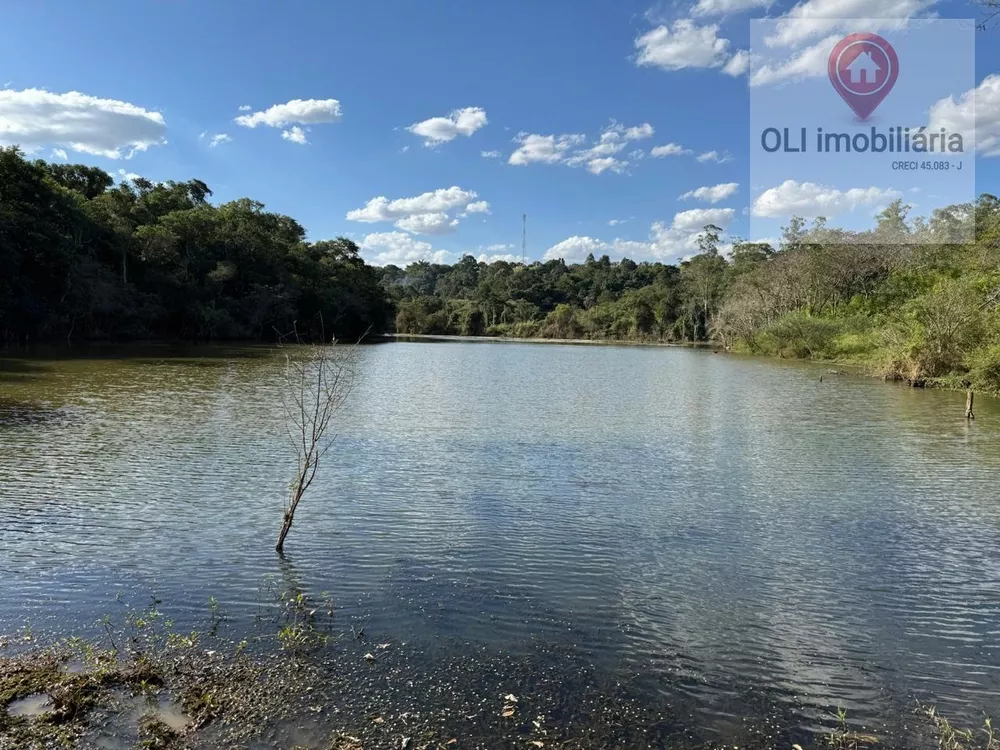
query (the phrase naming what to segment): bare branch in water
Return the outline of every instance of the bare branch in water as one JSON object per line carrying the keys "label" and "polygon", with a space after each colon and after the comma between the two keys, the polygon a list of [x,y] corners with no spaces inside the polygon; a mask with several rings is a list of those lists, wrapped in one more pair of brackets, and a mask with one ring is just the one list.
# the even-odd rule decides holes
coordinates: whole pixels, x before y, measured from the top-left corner
{"label": "bare branch in water", "polygon": [[330,430],[336,415],[352,390],[356,374],[356,353],[359,342],[350,346],[337,345],[335,340],[328,343],[298,344],[286,351],[285,385],[282,391],[282,401],[286,417],[286,433],[296,456],[297,469],[285,502],[283,520],[275,549],[281,554],[300,501],[315,479],[321,460],[331,447],[337,435]]}

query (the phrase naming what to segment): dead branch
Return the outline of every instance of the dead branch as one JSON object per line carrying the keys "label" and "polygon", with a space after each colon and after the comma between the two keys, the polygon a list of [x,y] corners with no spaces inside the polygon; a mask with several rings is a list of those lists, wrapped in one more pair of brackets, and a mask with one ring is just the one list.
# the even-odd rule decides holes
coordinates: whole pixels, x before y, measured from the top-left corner
{"label": "dead branch", "polygon": [[336,436],[331,430],[335,416],[343,405],[353,386],[355,377],[355,360],[357,344],[350,346],[337,345],[335,341],[328,344],[297,345],[286,352],[285,386],[282,390],[282,401],[286,417],[286,433],[296,456],[297,469],[285,502],[283,519],[275,550],[281,554],[300,501],[315,479],[321,461],[332,445]]}

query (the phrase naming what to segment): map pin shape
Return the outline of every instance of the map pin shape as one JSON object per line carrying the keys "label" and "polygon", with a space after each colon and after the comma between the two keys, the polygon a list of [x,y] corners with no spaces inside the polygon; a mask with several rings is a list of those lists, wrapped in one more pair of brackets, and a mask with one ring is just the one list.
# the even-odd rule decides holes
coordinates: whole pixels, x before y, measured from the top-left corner
{"label": "map pin shape", "polygon": [[872,33],[854,33],[845,37],[835,46],[828,59],[828,74],[831,82],[836,91],[861,120],[866,120],[891,91],[898,77],[899,65],[895,50],[886,40]]}

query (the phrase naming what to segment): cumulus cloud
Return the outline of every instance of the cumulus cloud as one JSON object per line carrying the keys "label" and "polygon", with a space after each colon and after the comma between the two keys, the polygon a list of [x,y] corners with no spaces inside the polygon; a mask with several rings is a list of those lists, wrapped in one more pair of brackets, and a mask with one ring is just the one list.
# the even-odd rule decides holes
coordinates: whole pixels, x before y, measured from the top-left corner
{"label": "cumulus cloud", "polygon": [[[653,125],[646,123],[631,127],[627,127],[613,120],[601,133],[596,141],[589,148],[577,150],[565,160],[568,166],[583,166],[593,174],[600,174],[609,170],[618,173],[624,172],[629,162],[617,157],[630,143],[652,137],[654,130]],[[635,154],[634,150],[628,158],[633,158]]]}
{"label": "cumulus cloud", "polygon": [[313,100],[294,99],[286,103],[273,105],[267,109],[236,117],[233,121],[244,127],[255,128],[262,125],[268,127],[281,128],[291,125],[307,125],[336,122],[342,118],[342,107],[337,99]]}
{"label": "cumulus cloud", "polygon": [[1000,156],[1000,74],[991,74],[982,80],[979,86],[962,94],[957,101],[951,96],[935,103],[930,109],[930,127],[934,130],[945,127],[949,132],[962,134],[968,144],[974,136],[976,147],[983,156],[992,157]]}
{"label": "cumulus cloud", "polygon": [[477,261],[481,263],[491,264],[496,262],[519,263],[521,262],[521,256],[510,253],[494,254],[488,254],[482,253],[477,256]]}
{"label": "cumulus cloud", "polygon": [[543,261],[562,258],[569,262],[582,262],[589,253],[598,256],[606,254],[616,259],[627,257],[635,259],[662,260],[676,259],[698,251],[698,239],[705,225],[714,224],[725,230],[732,222],[735,216],[734,209],[694,209],[677,213],[669,225],[663,222],[654,222],[650,228],[649,238],[643,242],[618,238],[608,241],[585,236],[572,236],[549,248],[543,256]]}
{"label": "cumulus cloud", "polygon": [[787,47],[800,45],[812,39],[836,33],[840,36],[859,27],[874,33],[881,29],[899,27],[899,22],[917,16],[932,6],[937,0],[803,0],[776,21],[774,32],[765,38],[765,44],[769,47]]}
{"label": "cumulus cloud", "polygon": [[209,143],[209,147],[217,147],[218,145],[232,141],[232,138],[227,134],[223,133],[219,133],[212,136]]}
{"label": "cumulus cloud", "polygon": [[294,126],[289,129],[282,131],[281,136],[284,139],[297,144],[304,145],[308,143],[308,141],[304,130],[298,126]]}
{"label": "cumulus cloud", "polygon": [[415,234],[443,234],[453,231],[458,225],[458,219],[472,213],[489,213],[489,202],[478,200],[477,192],[464,190],[456,186],[424,193],[416,197],[391,200],[383,196],[373,198],[362,208],[350,211],[346,216],[348,220],[368,223],[385,222],[394,222],[396,227]]}
{"label": "cumulus cloud", "polygon": [[[840,35],[833,35],[788,56],[780,56],[778,62],[762,61],[752,66],[749,80],[750,86],[759,86],[820,76],[826,76],[830,51],[840,38]],[[752,60],[748,58],[747,63],[749,68]]]}
{"label": "cumulus cloud", "polygon": [[[809,78],[826,76],[829,51],[844,35],[860,28],[875,33],[887,30],[905,28],[911,19],[934,16],[931,8],[938,0],[803,0],[775,20],[771,32],[764,37],[762,46],[750,56],[736,61],[736,54],[726,69],[749,68],[751,86],[759,86]],[[767,50],[776,50],[774,55]]]}
{"label": "cumulus cloud", "polygon": [[117,172],[121,181],[125,182],[126,181],[130,182],[140,178],[140,175],[135,173],[129,172],[123,169],[118,169]]}
{"label": "cumulus cloud", "polygon": [[719,26],[715,24],[699,26],[691,19],[681,19],[674,22],[672,27],[667,24],[661,25],[636,38],[634,44],[637,50],[635,61],[638,66],[653,66],[670,71],[688,68],[713,68],[720,67],[726,63],[728,56],[729,40],[718,37]]}
{"label": "cumulus cloud", "polygon": [[0,90],[0,145],[19,145],[28,152],[47,146],[65,147],[74,151],[113,159],[130,158],[135,152],[166,143],[166,124],[162,114],[123,101],[94,97],[76,91],[58,94],[39,89],[13,90]]}
{"label": "cumulus cloud", "polygon": [[708,208],[704,209],[692,209],[676,213],[670,228],[683,232],[688,231],[701,232],[705,225],[713,224],[725,229],[731,223],[735,216],[735,210],[730,208],[723,209],[715,208]]}
{"label": "cumulus cloud", "polygon": [[443,250],[435,250],[430,243],[418,240],[403,232],[370,233],[361,239],[359,246],[366,261],[377,266],[392,265],[403,266],[420,261],[426,261],[432,263],[445,263],[449,261],[451,254]]}
{"label": "cumulus cloud", "polygon": [[851,212],[860,207],[874,208],[883,206],[902,196],[899,191],[874,187],[849,189],[844,191],[815,183],[787,180],[781,184],[765,191],[756,198],[751,208],[752,216],[767,218],[787,218],[791,216],[814,218],[819,216],[830,217]]}
{"label": "cumulus cloud", "polygon": [[557,163],[563,161],[571,149],[585,141],[585,136],[577,134],[551,135],[530,134],[522,131],[514,140],[520,145],[511,155],[508,160],[508,164],[521,166],[533,163]]}
{"label": "cumulus cloud", "polygon": [[462,215],[466,215],[470,214],[479,213],[490,214],[489,205],[488,201],[476,201],[468,204],[465,208]]}
{"label": "cumulus cloud", "polygon": [[748,70],[750,62],[750,53],[746,50],[740,50],[735,53],[723,67],[721,72],[734,77],[742,76]]}
{"label": "cumulus cloud", "polygon": [[497,150],[492,150],[488,151],[481,151],[481,157],[486,158],[493,159],[501,157],[501,152]]}
{"label": "cumulus cloud", "polygon": [[435,117],[413,124],[406,128],[410,132],[423,138],[425,146],[433,147],[452,140],[460,135],[468,137],[488,123],[486,111],[479,107],[468,107],[455,110],[446,117]]}
{"label": "cumulus cloud", "polygon": [[711,162],[720,163],[726,163],[732,161],[733,157],[726,152],[721,154],[717,151],[713,150],[701,154],[696,157],[696,161],[703,163]]}
{"label": "cumulus cloud", "polygon": [[251,110],[253,108],[249,105],[239,105],[238,110],[242,112],[247,112]]}
{"label": "cumulus cloud", "polygon": [[63,149],[56,148],[52,150],[51,154],[51,158],[57,158],[63,160],[68,160],[67,152]]}
{"label": "cumulus cloud", "polygon": [[692,10],[692,16],[699,16],[724,15],[739,13],[744,11],[762,8],[769,8],[774,0],[699,0]]}
{"label": "cumulus cloud", "polygon": [[628,127],[613,120],[588,147],[580,148],[588,139],[582,134],[544,135],[521,133],[514,139],[520,146],[509,158],[508,163],[516,165],[525,165],[535,162],[554,164],[560,163],[573,167],[583,167],[593,174],[600,174],[607,171],[623,173],[630,162],[638,160],[643,155],[640,150],[632,150],[625,160],[617,156],[632,143],[652,137],[655,131],[652,125],[648,123]]}
{"label": "cumulus cloud", "polygon": [[691,191],[687,192],[680,196],[679,200],[686,200],[692,198],[709,202],[713,204],[731,197],[738,189],[738,183],[732,182],[719,184],[712,186],[703,186]]}
{"label": "cumulus cloud", "polygon": [[408,232],[416,234],[426,234],[437,235],[451,233],[458,225],[458,219],[452,218],[442,212],[409,215],[396,221],[395,226]]}
{"label": "cumulus cloud", "polygon": [[667,143],[669,144],[654,147],[650,153],[655,158],[661,158],[678,155],[690,155],[692,151],[674,143]]}

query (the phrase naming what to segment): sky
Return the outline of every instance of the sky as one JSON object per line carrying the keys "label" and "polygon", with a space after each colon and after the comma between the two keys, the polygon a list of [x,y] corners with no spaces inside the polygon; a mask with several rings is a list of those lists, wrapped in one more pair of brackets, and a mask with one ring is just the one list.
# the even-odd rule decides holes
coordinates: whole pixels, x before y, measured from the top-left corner
{"label": "sky", "polygon": [[[572,0],[319,2],[78,2],[16,3],[6,7],[0,62],[0,144],[18,144],[35,158],[97,165],[121,180],[138,174],[155,181],[202,179],[220,202],[248,196],[300,221],[312,241],[348,235],[372,263],[456,262],[466,252],[484,260],[521,258],[522,215],[527,214],[526,259],[580,261],[588,254],[672,262],[696,252],[698,231],[709,222],[724,228],[723,239],[773,240],[791,212],[860,227],[891,199],[903,195],[920,213],[929,201],[908,191],[908,175],[840,176],[837,185],[792,172],[764,186],[752,180],[751,100],[762,88],[821,83],[831,98],[823,40],[854,28],[835,19],[983,18],[978,5],[928,0],[804,0],[798,4],[752,0],[700,0],[696,3]],[[1000,193],[1000,27],[972,33],[975,66],[949,96],[926,103],[934,124],[976,132],[975,191]],[[777,63],[751,51],[751,23],[766,18],[782,36]]]}

